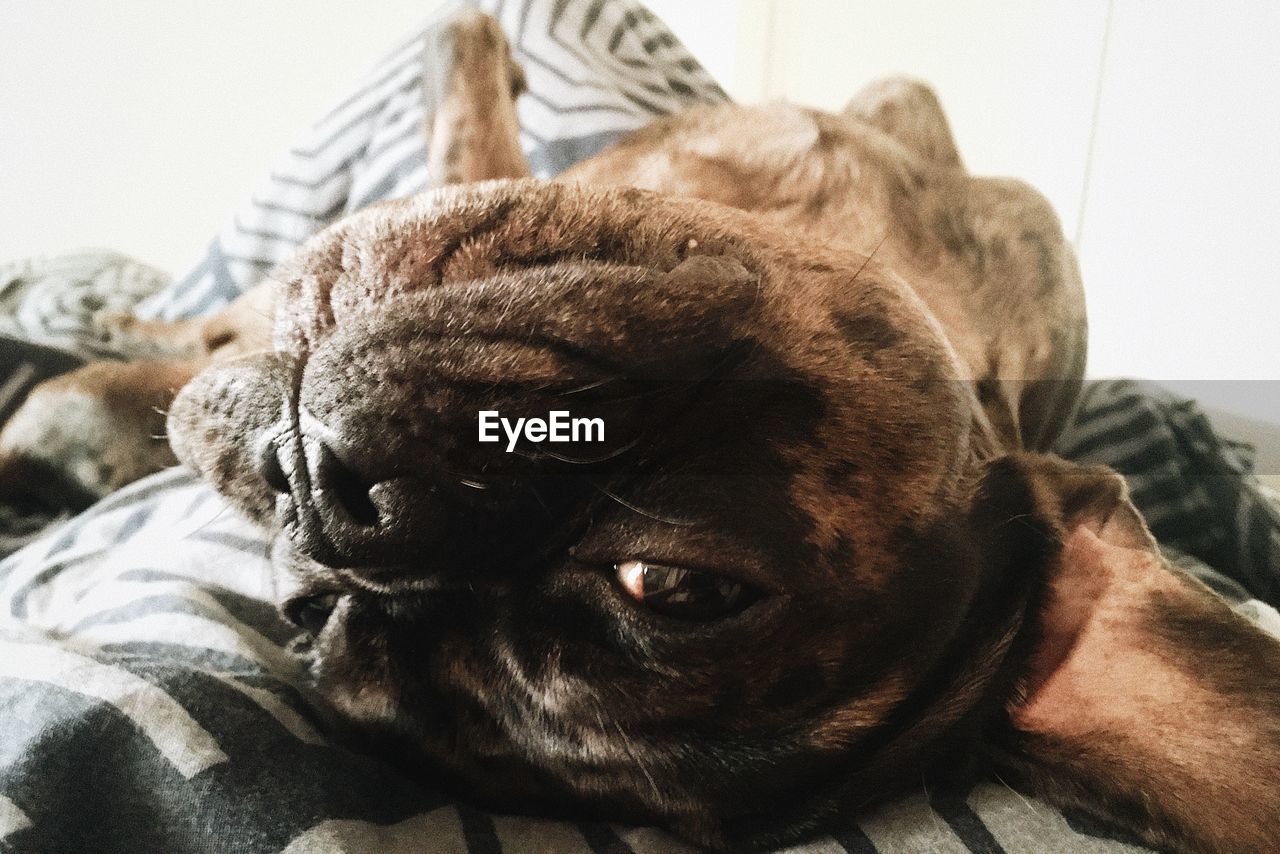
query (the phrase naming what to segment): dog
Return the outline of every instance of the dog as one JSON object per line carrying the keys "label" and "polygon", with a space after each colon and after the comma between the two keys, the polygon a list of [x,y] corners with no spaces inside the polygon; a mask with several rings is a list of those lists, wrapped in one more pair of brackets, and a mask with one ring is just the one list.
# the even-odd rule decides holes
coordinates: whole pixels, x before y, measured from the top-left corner
{"label": "dog", "polygon": [[[496,21],[472,12],[452,23],[445,86],[431,131],[432,174],[449,186],[361,211],[309,240],[298,256],[219,318],[129,331],[173,341],[167,369],[112,365],[37,392],[0,439],[11,465],[46,466],[91,495],[172,460],[160,441],[103,461],[102,443],[166,430],[174,454],[271,535],[282,611],[299,626],[338,733],[495,809],[659,825],[712,850],[758,849],[800,841],[924,780],[956,781],[991,772],[1058,805],[1079,806],[1177,851],[1280,850],[1280,645],[1164,561],[1118,475],[1044,454],[1071,414],[1085,362],[1085,310],[1076,262],[1049,204],[1025,183],[969,176],[933,92],[909,80],[874,84],[837,115],[790,106],[701,108],[655,122],[550,182],[528,179],[513,104],[523,82]],[[483,442],[483,412],[525,421],[557,411],[602,423],[600,440]],[[78,467],[49,450],[70,433],[79,436]],[[68,416],[86,398],[97,414]]]}

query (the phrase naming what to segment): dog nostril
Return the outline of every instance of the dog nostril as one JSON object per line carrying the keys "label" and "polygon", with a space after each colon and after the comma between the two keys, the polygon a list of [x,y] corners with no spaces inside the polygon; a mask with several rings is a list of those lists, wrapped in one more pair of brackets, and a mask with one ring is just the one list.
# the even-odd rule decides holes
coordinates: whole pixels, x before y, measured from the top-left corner
{"label": "dog nostril", "polygon": [[369,494],[373,484],[365,481],[340,460],[328,445],[321,445],[313,486],[313,498],[322,503],[328,503],[341,510],[354,523],[368,527],[378,525],[379,513]]}
{"label": "dog nostril", "polygon": [[274,441],[265,441],[259,446],[257,465],[258,472],[271,489],[282,494],[289,494],[292,488],[283,470],[279,457],[279,451]]}

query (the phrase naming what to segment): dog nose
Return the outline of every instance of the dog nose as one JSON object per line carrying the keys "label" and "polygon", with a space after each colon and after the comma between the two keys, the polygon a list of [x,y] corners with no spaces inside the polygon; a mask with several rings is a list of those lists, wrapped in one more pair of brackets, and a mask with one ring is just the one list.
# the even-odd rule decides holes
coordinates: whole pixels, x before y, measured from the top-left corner
{"label": "dog nose", "polygon": [[371,527],[377,525],[379,518],[378,510],[371,498],[370,492],[375,483],[363,479],[343,461],[336,450],[328,443],[321,442],[316,445],[313,463],[310,467],[310,491],[312,501],[318,510],[324,515],[363,527]]}
{"label": "dog nose", "polygon": [[376,483],[361,477],[344,459],[344,452],[335,447],[332,439],[324,440],[308,438],[303,443],[302,461],[288,457],[283,443],[275,439],[267,440],[261,445],[256,463],[259,474],[272,489],[281,494],[291,496],[300,511],[316,514],[324,527],[375,527],[379,521],[379,511],[370,494]]}

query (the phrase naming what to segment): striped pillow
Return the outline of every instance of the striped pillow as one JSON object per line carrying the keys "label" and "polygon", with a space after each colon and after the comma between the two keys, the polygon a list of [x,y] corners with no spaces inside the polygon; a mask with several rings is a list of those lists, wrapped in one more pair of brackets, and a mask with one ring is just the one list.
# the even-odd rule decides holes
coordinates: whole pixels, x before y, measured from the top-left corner
{"label": "striped pillow", "polygon": [[517,103],[522,145],[535,176],[549,177],[602,149],[624,132],[695,104],[724,102],[728,97],[656,17],[633,0],[487,0],[455,3],[390,52],[342,101],[300,136],[211,242],[205,256],[170,287],[140,308],[141,314],[169,318],[199,316],[229,301],[263,277],[276,264],[288,258],[306,238],[345,215],[382,200],[407,196],[424,189],[428,178],[424,134],[432,74],[439,71],[430,61],[442,30],[442,23],[467,6],[476,6],[498,17],[527,76],[528,91]]}

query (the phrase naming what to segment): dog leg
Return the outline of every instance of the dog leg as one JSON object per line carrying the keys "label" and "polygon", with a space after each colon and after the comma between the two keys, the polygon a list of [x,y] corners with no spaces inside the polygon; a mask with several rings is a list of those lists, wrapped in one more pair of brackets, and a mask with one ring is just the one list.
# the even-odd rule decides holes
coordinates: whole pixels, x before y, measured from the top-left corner
{"label": "dog leg", "polygon": [[203,360],[121,363],[98,362],[39,384],[0,432],[0,500],[21,508],[44,510],[76,510],[145,475],[177,463],[165,435],[165,413],[177,390],[205,365]]}
{"label": "dog leg", "polygon": [[273,319],[274,288],[271,280],[265,280],[244,293],[216,314],[179,321],[147,320],[128,313],[109,313],[97,319],[96,324],[104,340],[113,343],[117,352],[132,361],[197,359],[207,356],[220,358],[270,348]]}
{"label": "dog leg", "polygon": [[[460,14],[444,28],[440,40],[424,59],[429,122],[429,182],[433,186],[529,176],[528,164],[519,145],[515,100],[525,87],[524,76],[496,20],[478,11]],[[131,358],[172,359],[233,355],[269,348],[274,295],[270,281],[264,281],[213,317],[172,322],[143,320],[125,313],[108,314],[98,321],[103,339],[116,343],[121,354]]]}
{"label": "dog leg", "polygon": [[76,510],[141,477],[177,463],[164,435],[166,411],[180,387],[211,362],[270,348],[274,295],[269,281],[247,292],[211,318],[173,323],[118,319],[134,339],[151,341],[154,354],[174,353],[179,358],[123,362],[96,362],[37,385],[0,431],[0,502],[45,510]]}
{"label": "dog leg", "polygon": [[519,125],[515,110],[515,99],[525,89],[524,73],[511,54],[509,44],[495,18],[477,11],[461,14],[445,28],[440,44],[426,57],[426,87],[429,122],[429,181],[433,186],[529,176],[528,163],[519,144]]}

